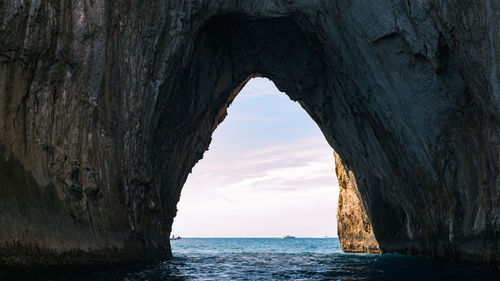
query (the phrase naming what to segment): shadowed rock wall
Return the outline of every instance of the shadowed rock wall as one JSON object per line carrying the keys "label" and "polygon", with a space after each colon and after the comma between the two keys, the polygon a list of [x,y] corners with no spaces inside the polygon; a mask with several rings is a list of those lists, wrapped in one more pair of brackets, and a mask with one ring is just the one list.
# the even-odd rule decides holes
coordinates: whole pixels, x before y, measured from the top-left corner
{"label": "shadowed rock wall", "polygon": [[54,263],[59,265],[134,261],[170,256],[169,236],[181,189],[190,171],[208,147],[213,130],[225,118],[227,108],[245,81],[254,76],[267,76],[310,114],[356,180],[360,198],[382,251],[450,257],[485,263],[498,263],[500,240],[499,117],[500,90],[498,73],[500,42],[500,4],[496,1],[316,0],[270,1],[33,1],[0,0],[0,235],[1,263],[9,265]]}

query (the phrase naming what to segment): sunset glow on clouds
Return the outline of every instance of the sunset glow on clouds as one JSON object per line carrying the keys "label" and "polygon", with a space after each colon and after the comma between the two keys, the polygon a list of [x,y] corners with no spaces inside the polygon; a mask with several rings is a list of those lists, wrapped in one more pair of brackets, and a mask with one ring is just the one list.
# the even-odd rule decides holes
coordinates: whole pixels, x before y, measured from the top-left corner
{"label": "sunset glow on clouds", "polygon": [[263,78],[254,78],[248,82],[228,110],[228,118],[215,130],[209,150],[194,168],[183,188],[172,233],[187,237],[277,237],[287,234],[306,237],[336,236],[336,214],[338,194],[338,184],[335,176],[333,152],[315,123],[299,105],[277,90],[272,82]]}

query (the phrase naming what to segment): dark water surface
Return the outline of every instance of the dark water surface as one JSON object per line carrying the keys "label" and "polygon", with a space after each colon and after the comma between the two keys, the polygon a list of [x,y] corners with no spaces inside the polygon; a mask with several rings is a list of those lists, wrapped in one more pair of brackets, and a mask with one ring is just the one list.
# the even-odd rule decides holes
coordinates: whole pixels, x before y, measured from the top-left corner
{"label": "dark water surface", "polygon": [[500,272],[485,268],[459,263],[440,261],[422,257],[413,257],[391,254],[380,255],[366,254],[346,254],[341,251],[339,240],[335,238],[320,239],[308,238],[285,239],[273,238],[187,238],[185,239],[172,241],[173,260],[162,262],[152,266],[132,267],[93,274],[77,280],[241,280],[500,280]]}

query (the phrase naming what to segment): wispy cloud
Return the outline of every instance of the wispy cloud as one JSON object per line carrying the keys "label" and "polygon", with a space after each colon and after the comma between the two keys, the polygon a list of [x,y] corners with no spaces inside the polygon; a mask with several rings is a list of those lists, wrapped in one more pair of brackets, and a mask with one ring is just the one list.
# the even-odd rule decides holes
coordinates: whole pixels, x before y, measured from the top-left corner
{"label": "wispy cloud", "polygon": [[197,173],[203,175],[219,175],[225,177],[227,176],[227,171],[233,171],[232,175],[241,171],[244,173],[262,171],[278,167],[303,165],[308,162],[320,161],[323,163],[333,163],[333,150],[329,148],[325,141],[317,138],[306,138],[283,141],[282,143],[259,147],[242,151],[225,151],[224,147],[218,147],[216,143],[205,155],[198,166],[194,168],[193,173]]}
{"label": "wispy cloud", "polygon": [[217,153],[209,154],[195,167],[183,190],[195,191],[200,194],[208,192],[215,197],[217,193],[222,194],[233,193],[248,198],[259,192],[270,192],[297,191],[304,190],[308,192],[314,189],[330,188],[332,190],[338,189],[334,168],[333,152],[324,141],[322,142],[316,138],[304,138],[306,139],[291,140],[280,145],[272,145],[241,152],[226,153],[222,156]]}

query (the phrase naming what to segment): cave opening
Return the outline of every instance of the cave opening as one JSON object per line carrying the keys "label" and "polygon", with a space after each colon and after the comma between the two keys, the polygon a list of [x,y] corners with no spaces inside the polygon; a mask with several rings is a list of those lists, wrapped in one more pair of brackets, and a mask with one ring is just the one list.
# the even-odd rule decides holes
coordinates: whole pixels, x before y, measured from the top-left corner
{"label": "cave opening", "polygon": [[278,237],[289,234],[299,237],[337,237],[336,213],[339,189],[335,173],[333,152],[319,128],[300,106],[277,89],[271,80],[259,77],[250,79],[237,96],[228,109],[228,116],[214,132],[209,150],[205,153],[203,159],[198,162],[184,185],[181,197],[177,207],[178,211],[173,226],[172,234],[187,237]]}
{"label": "cave opening", "polygon": [[[342,61],[325,61],[326,52],[335,57],[333,49],[325,50],[316,35],[310,33],[304,27],[311,23],[301,22],[304,18],[277,17],[273,18],[239,17],[232,15],[221,15],[208,20],[193,36],[193,44],[182,50],[189,59],[179,61],[183,68],[169,77],[160,87],[160,94],[157,98],[154,119],[153,152],[153,165],[159,186],[168,187],[164,206],[167,216],[162,233],[179,235],[171,231],[181,193],[189,174],[208,148],[214,131],[226,117],[228,108],[249,80],[256,77],[265,77],[273,81],[277,88],[302,108],[317,125],[329,145],[330,162],[334,160],[332,148],[336,150],[336,165],[344,175],[344,190],[349,191],[347,208],[342,209],[343,214],[339,218],[339,236],[344,237],[342,247],[346,251],[359,251],[380,252],[369,218],[370,211],[360,194],[366,192],[363,186],[356,183],[354,162],[348,161],[364,150],[363,133],[359,131],[359,119],[351,111],[359,112],[364,110],[362,100],[349,97],[350,93],[359,91],[340,69],[332,68],[331,64],[342,66]],[[364,161],[362,169],[369,170],[373,166]]]}

